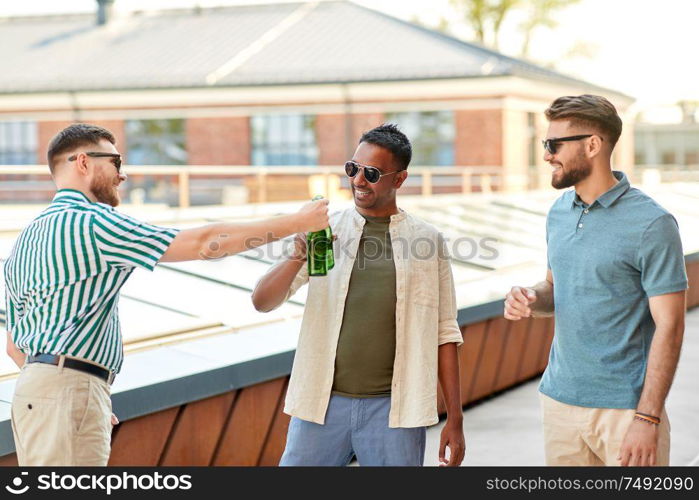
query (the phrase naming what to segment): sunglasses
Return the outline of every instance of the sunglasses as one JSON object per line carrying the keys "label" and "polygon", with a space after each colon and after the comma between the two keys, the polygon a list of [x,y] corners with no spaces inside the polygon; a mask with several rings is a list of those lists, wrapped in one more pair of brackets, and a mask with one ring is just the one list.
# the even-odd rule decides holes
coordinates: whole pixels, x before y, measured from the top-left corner
{"label": "sunglasses", "polygon": [[364,178],[370,183],[374,184],[380,181],[382,177],[402,171],[394,171],[382,174],[378,168],[360,164],[352,160],[345,162],[345,171],[348,177],[352,178],[356,176],[360,170],[363,170]]}
{"label": "sunglasses", "polygon": [[[85,152],[84,154],[90,157],[97,158],[112,158],[112,163],[115,167],[118,173],[120,173],[122,162],[121,155],[117,153],[97,152]],[[66,161],[75,161],[78,155],[76,154],[69,157]]]}
{"label": "sunglasses", "polygon": [[573,141],[576,141],[591,137],[594,135],[592,134],[588,134],[586,135],[580,135],[558,138],[554,138],[542,140],[542,144],[545,150],[552,155],[557,153],[557,147],[558,143]]}

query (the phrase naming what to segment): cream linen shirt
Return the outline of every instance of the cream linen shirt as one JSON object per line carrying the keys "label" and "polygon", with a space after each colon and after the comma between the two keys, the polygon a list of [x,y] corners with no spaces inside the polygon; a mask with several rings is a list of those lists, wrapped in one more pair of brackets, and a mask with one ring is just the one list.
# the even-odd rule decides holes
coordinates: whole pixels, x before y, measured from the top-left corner
{"label": "cream linen shirt", "polygon": [[[453,278],[445,241],[438,229],[401,211],[390,218],[389,229],[396,271],[396,347],[392,383],[389,427],[422,427],[437,423],[438,346],[447,343],[462,344],[462,336],[457,323],[457,311]],[[350,279],[363,229],[365,220],[354,207],[331,215],[330,225],[337,238],[335,245],[335,267],[325,277],[312,277],[284,408],[285,413],[307,421],[323,424],[331,393],[336,353]],[[310,280],[305,264],[294,279],[285,300]]]}

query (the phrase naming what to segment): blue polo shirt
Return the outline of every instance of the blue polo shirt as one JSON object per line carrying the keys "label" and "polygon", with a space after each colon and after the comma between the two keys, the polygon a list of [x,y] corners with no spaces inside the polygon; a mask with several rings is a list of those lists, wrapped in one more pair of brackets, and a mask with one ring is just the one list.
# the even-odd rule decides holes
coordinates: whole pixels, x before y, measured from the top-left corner
{"label": "blue polo shirt", "polygon": [[547,218],[548,265],[553,274],[555,310],[555,333],[548,364],[540,385],[541,393],[563,403],[585,407],[635,409],[643,386],[649,350],[655,327],[649,308],[649,297],[685,290],[687,285],[684,257],[677,222],[671,214],[643,192],[631,187],[624,173],[613,171],[619,182],[590,205],[586,205],[572,189],[566,192],[553,204]]}

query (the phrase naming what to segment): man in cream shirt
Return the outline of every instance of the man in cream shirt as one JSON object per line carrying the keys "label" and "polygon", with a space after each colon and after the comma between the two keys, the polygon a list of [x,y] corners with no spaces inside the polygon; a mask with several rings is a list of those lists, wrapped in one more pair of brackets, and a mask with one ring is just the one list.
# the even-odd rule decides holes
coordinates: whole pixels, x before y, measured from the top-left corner
{"label": "man in cream shirt", "polygon": [[405,180],[412,152],[409,140],[395,125],[385,124],[363,134],[352,159],[344,166],[350,180],[356,206],[331,216],[330,223],[337,240],[334,269],[326,276],[309,278],[305,261],[305,235],[297,235],[295,255],[277,264],[259,281],[252,296],[256,309],[267,312],[279,306],[305,284],[309,283],[308,296],[284,411],[292,416],[285,450],[280,465],[347,465],[355,455],[361,465],[423,465],[426,427],[437,423],[437,383],[441,384],[449,416],[441,436],[440,463],[457,467],[463,459],[465,447],[462,426],[457,348],[463,341],[458,325],[453,279],[445,242],[437,229],[397,208],[396,193]]}

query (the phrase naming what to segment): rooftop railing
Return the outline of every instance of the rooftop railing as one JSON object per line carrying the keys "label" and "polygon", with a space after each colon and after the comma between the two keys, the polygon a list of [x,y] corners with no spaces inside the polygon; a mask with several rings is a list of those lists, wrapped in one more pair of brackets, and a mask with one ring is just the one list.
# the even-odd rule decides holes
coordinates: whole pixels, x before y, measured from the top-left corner
{"label": "rooftop railing", "polygon": [[[131,203],[159,202],[184,208],[194,205],[259,203],[307,199],[314,194],[321,194],[331,199],[350,198],[349,181],[341,167],[317,166],[263,166],[153,165],[149,166],[127,166],[123,169],[129,178],[122,189]],[[500,191],[505,187],[501,167],[487,166],[465,167],[411,167],[403,189],[406,194],[424,195]],[[0,203],[15,202],[19,203],[48,201],[55,190],[46,166],[38,165],[0,165]]]}

